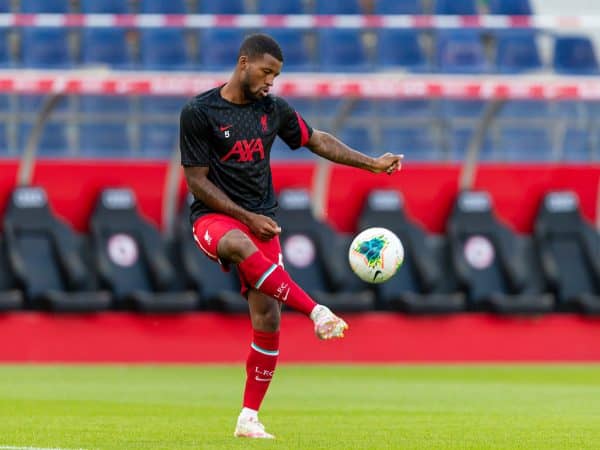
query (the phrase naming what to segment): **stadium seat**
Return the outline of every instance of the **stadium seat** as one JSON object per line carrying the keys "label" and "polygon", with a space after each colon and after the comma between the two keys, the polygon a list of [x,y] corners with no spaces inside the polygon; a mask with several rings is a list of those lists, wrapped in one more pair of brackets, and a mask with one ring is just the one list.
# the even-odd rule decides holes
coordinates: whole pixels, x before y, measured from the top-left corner
{"label": "stadium seat", "polygon": [[379,114],[384,118],[390,119],[395,118],[409,119],[413,118],[425,119],[429,119],[434,115],[435,111],[434,102],[428,99],[418,99],[402,98],[404,99],[391,100],[381,99],[376,102],[376,108]]}
{"label": "stadium seat", "polygon": [[188,50],[186,43],[186,37],[183,30],[179,29],[165,28],[153,29],[142,30],[140,34],[140,58],[142,68],[146,70],[180,70],[189,69],[193,66],[189,63]]}
{"label": "stadium seat", "polygon": [[488,0],[488,6],[490,14],[502,15],[532,15],[532,9],[529,0]]}
{"label": "stadium seat", "polygon": [[161,123],[145,123],[141,125],[140,134],[140,155],[144,157],[150,157],[154,158],[167,159],[171,156],[173,152],[178,146],[179,129],[176,123],[171,124]]}
{"label": "stadium seat", "polygon": [[[40,139],[38,143],[37,152],[37,157],[64,157],[69,156],[69,146],[67,132],[67,125],[63,122],[47,122],[44,126]],[[24,150],[33,127],[32,123],[22,123],[19,127],[19,148]]]}
{"label": "stadium seat", "polygon": [[[475,131],[475,124],[465,125],[454,124],[447,130],[447,136],[446,136],[449,152],[448,159],[452,161],[462,161],[466,158],[469,145]],[[478,157],[479,161],[489,161],[494,160],[494,151],[491,136],[486,132]]]}
{"label": "stadium seat", "polygon": [[436,143],[435,133],[432,127],[426,125],[416,126],[386,126],[382,128],[382,141],[385,150],[380,152],[388,151],[395,153],[402,153],[408,161],[437,161],[445,159],[441,153],[440,145]]}
{"label": "stadium seat", "polygon": [[65,13],[69,12],[69,0],[20,0],[20,6],[19,10],[23,13]]}
{"label": "stadium seat", "polygon": [[305,33],[301,30],[287,29],[272,29],[269,33],[279,44],[283,53],[284,60],[283,71],[311,71],[315,69],[314,63]]}
{"label": "stadium seat", "polygon": [[377,43],[376,60],[378,69],[404,69],[416,71],[425,71],[429,69],[426,56],[419,41],[419,30],[404,30],[382,29],[377,31]]}
{"label": "stadium seat", "polygon": [[131,12],[128,5],[129,2],[121,0],[80,0],[80,9],[82,13],[89,14],[93,13],[96,14],[126,14]]}
{"label": "stadium seat", "polygon": [[556,159],[550,137],[549,131],[545,126],[541,127],[524,126],[502,126],[499,131],[499,139],[496,145],[495,154],[505,161],[551,161]]}
{"label": "stadium seat", "polygon": [[193,310],[197,307],[197,294],[186,290],[182,277],[178,277],[168,256],[166,246],[156,228],[144,219],[138,212],[135,196],[129,189],[106,189],[101,192],[91,218],[90,231],[94,244],[94,255],[97,272],[102,286],[113,293],[117,308],[124,309],[132,308],[144,312],[181,312]]}
{"label": "stadium seat", "polygon": [[153,114],[179,117],[181,111],[188,99],[185,97],[174,97],[166,96],[164,97],[144,96],[140,98],[140,110],[147,114],[151,115]]}
{"label": "stadium seat", "polygon": [[356,30],[346,29],[335,29],[320,29],[318,32],[319,66],[321,71],[336,72],[349,72],[364,71],[370,68],[366,51],[363,45],[360,32]]}
{"label": "stadium seat", "polygon": [[546,194],[539,208],[534,227],[534,233],[545,277],[557,299],[559,310],[573,310],[594,314],[600,314],[600,246],[600,236],[582,216],[576,194],[570,191],[554,191]]}
{"label": "stadium seat", "polygon": [[12,11],[11,6],[11,0],[0,0],[0,12],[3,13],[9,13]]}
{"label": "stadium seat", "polygon": [[477,30],[455,30],[451,31],[441,31],[437,32],[436,55],[435,59],[437,67],[440,72],[451,73],[484,73],[489,71],[489,64],[486,57],[480,34]]}
{"label": "stadium seat", "polygon": [[576,127],[568,126],[565,130],[562,141],[562,149],[561,160],[571,162],[588,162],[592,160],[590,136],[589,130]]}
{"label": "stadium seat", "polygon": [[[0,122],[0,157],[8,157],[12,150],[9,140],[7,126],[6,122]],[[1,284],[0,287],[1,290]]]}
{"label": "stadium seat", "polygon": [[247,33],[243,30],[237,29],[216,28],[203,30],[200,33],[199,57],[200,67],[203,70],[224,70],[234,68],[237,62],[239,48]]}
{"label": "stadium seat", "polygon": [[81,58],[84,65],[108,65],[114,68],[128,68],[132,67],[131,57],[127,42],[125,29],[116,28],[100,28],[94,29],[91,28],[83,30],[81,45]]}
{"label": "stadium seat", "polygon": [[70,55],[68,37],[68,31],[63,28],[38,28],[26,27],[21,32],[21,63],[24,67],[39,68],[65,68],[71,66],[74,62]]}
{"label": "stadium seat", "polygon": [[597,58],[592,41],[588,37],[570,36],[558,36],[554,39],[553,62],[553,68],[558,73],[580,75],[595,74],[599,73],[599,67]]}
{"label": "stadium seat", "polygon": [[497,219],[493,211],[492,201],[488,193],[481,191],[463,191],[458,195],[447,224],[447,234],[451,250],[451,265],[457,276],[462,289],[466,290],[470,310],[490,310],[500,313],[541,313],[553,311],[555,298],[541,287],[532,283],[534,267],[525,265],[522,251],[518,251],[517,236]]}
{"label": "stadium seat", "polygon": [[0,68],[7,68],[13,66],[14,62],[11,55],[10,45],[9,32],[5,29],[0,29]]}
{"label": "stadium seat", "polygon": [[337,134],[340,140],[347,144],[347,145],[364,153],[371,154],[374,152],[377,153],[376,145],[372,136],[371,130],[367,127],[361,126],[344,126]]}
{"label": "stadium seat", "polygon": [[195,290],[200,294],[200,309],[206,309],[234,313],[248,313],[248,301],[240,294],[240,283],[236,268],[231,266],[231,271],[227,272],[223,271],[221,265],[209,259],[198,246],[193,237],[191,225],[189,208],[194,199],[189,193],[184,200],[179,219],[175,245],[177,249],[178,263],[181,267],[183,272]]}
{"label": "stadium seat", "polygon": [[131,101],[129,97],[125,96],[95,95],[82,95],[78,97],[79,101],[79,111],[84,114],[99,115],[109,115],[118,113],[125,114],[129,113],[131,110]]}
{"label": "stadium seat", "polygon": [[139,9],[140,13],[147,14],[185,14],[188,12],[185,0],[171,0],[167,1],[161,0],[141,0],[139,4]]}
{"label": "stadium seat", "polygon": [[269,14],[305,14],[304,4],[304,0],[281,0],[277,1],[269,0],[257,0],[257,13],[262,15]]}
{"label": "stadium seat", "polygon": [[496,46],[495,64],[496,70],[502,73],[514,73],[526,71],[538,70],[542,69],[542,63],[537,44],[535,32],[527,31],[518,31],[512,30],[508,31],[497,32],[496,37],[497,41]]}
{"label": "stadium seat", "polygon": [[[16,97],[16,101],[17,107],[20,113],[28,115],[37,115],[42,109],[46,100],[51,96],[49,95],[24,94]],[[62,97],[54,107],[52,111],[53,117],[59,114],[66,113],[69,109],[71,99],[68,97]]]}
{"label": "stadium seat", "polygon": [[84,123],[79,126],[79,143],[78,148],[81,155],[86,157],[109,158],[124,158],[132,155],[132,149],[126,124],[122,123]]}
{"label": "stadium seat", "polygon": [[276,220],[283,230],[280,237],[285,267],[290,276],[317,302],[329,306],[335,311],[368,311],[375,308],[375,293],[355,276],[349,276],[346,240],[337,237],[329,226],[316,220],[312,214],[308,191],[300,189],[281,190],[278,197],[280,208]]}
{"label": "stadium seat", "polygon": [[420,0],[374,0],[374,14],[388,15],[389,14],[404,14],[408,15],[413,14],[423,14],[423,7]]}
{"label": "stadium seat", "polygon": [[359,0],[316,0],[314,7],[315,9],[315,14],[325,15],[348,14],[363,14]]}
{"label": "stadium seat", "polygon": [[477,100],[449,99],[441,99],[439,105],[440,105],[439,110],[442,117],[446,120],[466,118],[472,119],[473,118],[480,118],[484,113],[487,103],[485,100]]}
{"label": "stadium seat", "polygon": [[384,227],[395,233],[403,244],[405,255],[404,263],[396,275],[385,283],[376,286],[379,303],[382,308],[405,311],[412,313],[442,313],[462,311],[466,309],[465,293],[458,292],[456,281],[445,265],[440,250],[433,245],[434,239],[419,226],[407,217],[404,208],[404,200],[399,192],[388,190],[375,190],[370,192],[361,212],[358,229],[362,230],[372,227]]}
{"label": "stadium seat", "polygon": [[0,237],[0,312],[3,312],[22,309],[25,305],[23,293],[18,287],[17,281],[11,271],[6,246],[4,240]]}
{"label": "stadium seat", "polygon": [[49,206],[47,196],[44,190],[38,187],[20,187],[13,190],[4,219],[4,230],[11,270],[24,290],[28,308],[43,308],[63,312],[99,311],[109,309],[111,302],[110,293],[97,290],[91,272],[84,262],[82,254],[82,241],[65,223],[56,218]]}
{"label": "stadium seat", "polygon": [[552,115],[552,108],[550,102],[541,100],[506,100],[498,113],[498,118],[525,119],[534,119],[536,120],[548,118]]}
{"label": "stadium seat", "polygon": [[210,0],[204,0],[199,3],[199,13],[204,14],[245,14],[245,4],[244,0],[220,0],[216,1]]}
{"label": "stadium seat", "polygon": [[435,4],[434,13],[437,15],[474,15],[478,14],[476,2],[475,0],[435,0]]}

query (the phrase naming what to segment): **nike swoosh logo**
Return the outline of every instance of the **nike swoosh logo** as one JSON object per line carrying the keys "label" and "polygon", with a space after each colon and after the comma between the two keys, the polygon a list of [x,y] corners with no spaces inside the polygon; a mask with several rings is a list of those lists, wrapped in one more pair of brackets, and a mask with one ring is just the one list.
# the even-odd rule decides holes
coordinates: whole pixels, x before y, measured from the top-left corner
{"label": "nike swoosh logo", "polygon": [[379,270],[378,269],[375,273],[374,278],[373,276],[373,281],[374,281],[378,278],[376,277],[380,275],[383,273]]}
{"label": "nike swoosh logo", "polygon": [[220,126],[220,131],[225,131],[232,127],[234,125],[228,125],[224,126]]}
{"label": "nike swoosh logo", "polygon": [[288,287],[288,289],[285,294],[282,298],[282,302],[286,302],[289,294],[290,289]]}
{"label": "nike swoosh logo", "polygon": [[263,382],[270,382],[271,380],[271,378],[263,378],[256,376],[255,379],[256,381]]}

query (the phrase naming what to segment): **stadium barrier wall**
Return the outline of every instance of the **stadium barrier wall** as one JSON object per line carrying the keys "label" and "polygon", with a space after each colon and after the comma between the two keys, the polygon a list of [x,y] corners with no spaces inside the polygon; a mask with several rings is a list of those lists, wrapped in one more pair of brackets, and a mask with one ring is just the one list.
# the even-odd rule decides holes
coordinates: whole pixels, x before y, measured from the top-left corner
{"label": "stadium barrier wall", "polygon": [[[52,161],[38,160],[36,164],[32,183],[43,187],[47,190],[53,210],[79,231],[87,231],[88,221],[99,192],[106,187],[129,187],[136,193],[140,212],[155,224],[161,225],[163,190],[168,163],[160,161],[96,161],[90,160]],[[396,176],[376,175],[349,167],[333,166],[329,182],[326,208],[328,221],[340,232],[355,232],[357,219],[368,192],[374,188],[393,188],[403,192],[408,213],[431,232],[444,232],[445,223],[458,190],[459,165],[439,164],[419,164],[406,162],[403,171]],[[583,215],[592,223],[596,220],[600,178],[600,164],[574,165],[560,165],[489,164],[478,166],[474,188],[487,190],[491,193],[498,216],[517,231],[527,233],[531,231],[539,203],[544,193],[549,190],[571,189],[578,194]],[[273,176],[276,189],[293,188],[311,188],[316,167],[314,163],[273,163]],[[17,161],[1,161],[0,166],[0,211],[4,211],[11,190],[16,186]],[[185,186],[182,182],[180,199],[185,195]]]}

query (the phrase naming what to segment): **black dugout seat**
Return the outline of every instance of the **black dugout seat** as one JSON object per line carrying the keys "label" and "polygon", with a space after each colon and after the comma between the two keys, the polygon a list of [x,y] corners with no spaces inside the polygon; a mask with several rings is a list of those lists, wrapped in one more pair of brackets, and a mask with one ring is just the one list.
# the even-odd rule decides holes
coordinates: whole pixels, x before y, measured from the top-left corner
{"label": "black dugout seat", "polygon": [[42,308],[60,312],[88,312],[105,310],[110,307],[111,297],[108,292],[96,290],[92,273],[86,265],[82,256],[82,239],[68,226],[56,218],[49,207],[46,192],[40,187],[21,187],[13,190],[4,219],[4,230],[8,259],[11,271],[25,292],[27,307],[37,309]]}
{"label": "black dugout seat", "polygon": [[534,229],[534,233],[545,277],[556,296],[559,310],[575,310],[593,314],[600,314],[600,235],[583,218],[579,208],[579,202],[575,193],[567,191],[549,192],[544,198],[539,209]]}
{"label": "black dugout seat", "polygon": [[17,310],[23,308],[25,304],[22,291],[18,288],[17,281],[12,273],[9,265],[5,241],[0,239],[0,311],[4,311]]}
{"label": "black dugout seat", "polygon": [[91,219],[90,230],[96,267],[101,284],[112,292],[118,309],[133,309],[145,312],[182,312],[197,309],[197,293],[186,290],[183,276],[178,275],[169,259],[166,246],[157,229],[141,217],[137,209],[135,196],[130,189],[105,189],[100,195]]}
{"label": "black dugout seat", "polygon": [[236,313],[248,311],[247,301],[240,293],[240,284],[236,269],[233,265],[230,272],[224,272],[219,264],[213,261],[200,250],[193,237],[189,214],[189,207],[193,200],[192,194],[187,194],[181,209],[176,239],[177,255],[181,258],[179,262],[187,278],[195,290],[200,294],[201,308],[205,309]]}
{"label": "black dugout seat", "polygon": [[528,266],[516,235],[508,228],[500,223],[493,212],[492,200],[487,192],[479,191],[463,191],[458,196],[448,221],[447,232],[451,250],[451,261],[460,283],[467,293],[471,308],[475,310],[490,310],[501,313],[541,313],[553,311],[555,297],[540,286],[533,283],[535,267]]}
{"label": "black dugout seat", "polygon": [[466,310],[466,301],[464,293],[459,292],[455,277],[444,265],[444,240],[427,235],[421,227],[407,217],[402,196],[399,192],[390,190],[375,190],[370,193],[363,208],[359,222],[359,231],[372,227],[381,227],[389,229],[397,235],[403,244],[405,255],[404,263],[394,277],[384,283],[377,285],[377,293],[382,308],[413,313],[448,313]]}
{"label": "black dugout seat", "polygon": [[285,268],[292,278],[296,282],[317,302],[328,306],[336,311],[349,312],[369,311],[375,309],[375,296],[373,291],[369,289],[361,282],[349,284],[345,275],[348,265],[347,255],[348,249],[342,239],[326,224],[317,220],[312,214],[309,195],[306,190],[298,189],[282,190],[278,198],[280,208],[275,218],[282,229],[280,238]]}

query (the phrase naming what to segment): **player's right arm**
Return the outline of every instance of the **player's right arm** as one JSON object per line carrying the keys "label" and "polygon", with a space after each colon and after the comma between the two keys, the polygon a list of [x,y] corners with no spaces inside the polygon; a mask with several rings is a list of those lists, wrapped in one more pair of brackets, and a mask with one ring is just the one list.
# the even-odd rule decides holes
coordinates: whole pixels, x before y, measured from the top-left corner
{"label": "player's right arm", "polygon": [[209,167],[205,166],[185,166],[184,172],[188,188],[193,195],[211,209],[235,218],[249,227],[253,234],[263,240],[268,240],[282,231],[274,220],[269,217],[251,212],[238,205],[234,202],[220,189],[208,179]]}
{"label": "player's right arm", "polygon": [[180,143],[181,159],[188,188],[194,196],[212,210],[235,218],[248,226],[254,235],[264,240],[270,239],[281,231],[274,220],[266,216],[250,212],[233,201],[217,186],[209,178],[210,144],[206,138],[210,133],[209,124],[202,112],[189,103],[182,110],[180,121]]}

